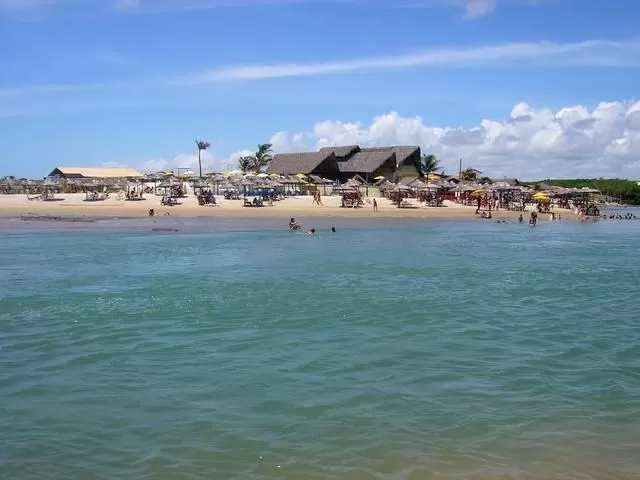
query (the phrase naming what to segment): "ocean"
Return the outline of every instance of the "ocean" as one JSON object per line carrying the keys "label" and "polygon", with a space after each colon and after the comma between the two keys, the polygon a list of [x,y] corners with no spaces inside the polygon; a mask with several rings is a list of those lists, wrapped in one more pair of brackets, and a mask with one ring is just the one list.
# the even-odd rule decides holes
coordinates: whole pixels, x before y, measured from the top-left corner
{"label": "ocean", "polygon": [[619,479],[640,477],[640,331],[638,306],[640,221],[540,222],[537,227],[481,221],[428,220],[384,221],[312,219],[317,236],[286,232],[286,220],[157,219],[79,223],[3,221],[0,231],[0,479],[311,479]]}

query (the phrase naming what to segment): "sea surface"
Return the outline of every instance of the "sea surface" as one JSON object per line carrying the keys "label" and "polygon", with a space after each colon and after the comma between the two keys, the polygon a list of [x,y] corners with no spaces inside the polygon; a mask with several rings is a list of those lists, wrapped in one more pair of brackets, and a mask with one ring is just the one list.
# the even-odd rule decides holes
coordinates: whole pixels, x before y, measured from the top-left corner
{"label": "sea surface", "polygon": [[640,257],[640,221],[540,222],[537,227],[481,221],[346,221],[311,219],[319,233],[314,236],[286,232],[286,219],[224,221],[148,219],[69,225],[4,221],[0,239],[0,479],[269,479],[313,480],[328,479],[640,479]]}

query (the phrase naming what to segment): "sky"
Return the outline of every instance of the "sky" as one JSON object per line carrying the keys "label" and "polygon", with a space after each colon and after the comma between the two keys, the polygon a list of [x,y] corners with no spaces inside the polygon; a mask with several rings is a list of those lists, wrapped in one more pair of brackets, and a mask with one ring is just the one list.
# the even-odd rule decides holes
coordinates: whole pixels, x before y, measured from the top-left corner
{"label": "sky", "polygon": [[0,0],[0,174],[41,179],[57,166],[130,166],[146,172],[197,166],[196,137],[212,145],[203,155],[204,170],[236,169],[238,158],[255,150],[259,143],[272,143],[275,153],[317,149],[324,146],[354,144],[365,146],[420,145],[424,153],[436,154],[446,172],[457,173],[459,161],[494,178],[515,177],[525,180],[550,178],[620,177],[640,179],[640,1],[631,0]]}

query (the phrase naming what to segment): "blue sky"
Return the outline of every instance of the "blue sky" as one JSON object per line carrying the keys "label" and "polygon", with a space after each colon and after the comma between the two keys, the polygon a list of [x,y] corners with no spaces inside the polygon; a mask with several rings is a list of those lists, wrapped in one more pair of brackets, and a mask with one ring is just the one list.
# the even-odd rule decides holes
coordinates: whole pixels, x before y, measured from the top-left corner
{"label": "blue sky", "polygon": [[637,0],[406,0],[0,0],[0,175],[43,177],[56,165],[127,165],[149,170],[193,165],[194,137],[207,140],[214,146],[207,154],[207,167],[218,170],[233,165],[239,152],[271,140],[277,152],[342,143],[380,144],[411,143],[438,154],[447,166],[457,165],[457,157],[494,173],[526,176],[582,174],[640,176],[640,106],[637,102],[640,67],[640,37],[637,32],[640,4]]}

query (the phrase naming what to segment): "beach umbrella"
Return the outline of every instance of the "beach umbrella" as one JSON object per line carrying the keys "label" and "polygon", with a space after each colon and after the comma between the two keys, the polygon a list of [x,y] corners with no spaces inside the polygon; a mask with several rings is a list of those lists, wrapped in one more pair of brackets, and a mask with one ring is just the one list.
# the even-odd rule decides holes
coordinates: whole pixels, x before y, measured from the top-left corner
{"label": "beach umbrella", "polygon": [[533,198],[536,200],[546,200],[550,199],[550,195],[544,192],[539,192],[535,194],[534,193]]}
{"label": "beach umbrella", "polygon": [[474,190],[471,194],[473,196],[482,196],[486,194],[487,192],[487,190],[481,189],[476,189],[478,190]]}
{"label": "beach umbrella", "polygon": [[387,179],[386,178],[386,177],[382,175],[378,175],[380,176],[374,177],[374,180],[378,181],[383,180]]}

